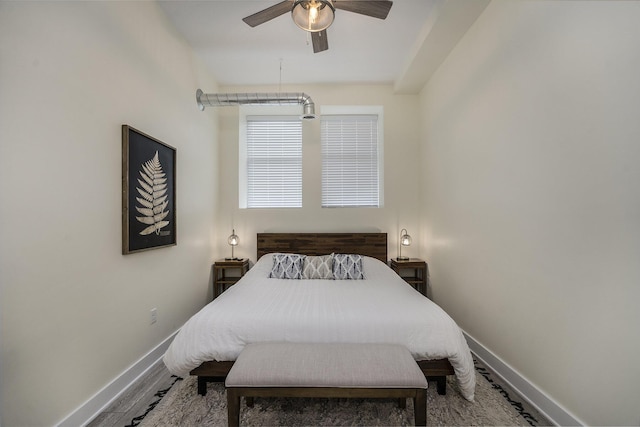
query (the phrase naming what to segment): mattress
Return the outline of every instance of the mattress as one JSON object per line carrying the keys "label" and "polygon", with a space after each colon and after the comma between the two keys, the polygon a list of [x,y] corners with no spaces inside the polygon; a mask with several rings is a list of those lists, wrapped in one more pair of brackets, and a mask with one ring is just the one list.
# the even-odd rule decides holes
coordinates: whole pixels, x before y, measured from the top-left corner
{"label": "mattress", "polygon": [[372,257],[363,257],[364,280],[285,279],[268,278],[273,264],[272,254],[266,254],[239,281],[189,319],[178,333],[163,357],[163,361],[173,375],[185,376],[205,361],[235,361],[246,344],[260,342],[375,343],[400,344],[406,346],[416,360],[448,359],[453,366],[461,393],[467,400],[474,400],[475,374],[471,353],[461,331],[453,319],[436,304],[416,291],[384,263]]}

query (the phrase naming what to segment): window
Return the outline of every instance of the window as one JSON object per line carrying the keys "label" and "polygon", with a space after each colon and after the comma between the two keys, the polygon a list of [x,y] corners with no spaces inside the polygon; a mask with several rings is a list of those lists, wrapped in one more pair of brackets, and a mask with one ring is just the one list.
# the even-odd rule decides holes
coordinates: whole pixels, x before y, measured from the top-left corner
{"label": "window", "polygon": [[297,208],[302,206],[302,124],[298,116],[271,116],[243,115],[240,126],[241,139],[240,160],[240,208]]}
{"label": "window", "polygon": [[382,107],[326,107],[322,109],[321,122],[322,170],[322,207],[379,207],[383,205],[383,192],[381,183],[383,182],[382,153]]}

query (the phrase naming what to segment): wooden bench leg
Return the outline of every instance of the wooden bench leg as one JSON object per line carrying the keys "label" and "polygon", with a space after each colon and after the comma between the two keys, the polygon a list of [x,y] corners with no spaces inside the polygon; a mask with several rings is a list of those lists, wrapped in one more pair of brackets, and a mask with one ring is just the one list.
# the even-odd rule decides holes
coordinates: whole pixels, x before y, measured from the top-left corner
{"label": "wooden bench leg", "polygon": [[418,389],[416,392],[416,396],[414,399],[414,410],[415,426],[427,426],[427,396],[426,389]]}
{"label": "wooden bench leg", "polygon": [[439,395],[446,395],[446,376],[437,376],[436,379],[437,391]]}
{"label": "wooden bench leg", "polygon": [[245,400],[247,407],[253,407],[254,403],[254,397],[245,396]]}
{"label": "wooden bench leg", "polygon": [[401,409],[406,409],[406,398],[399,398],[398,401],[398,407]]}
{"label": "wooden bench leg", "polygon": [[231,388],[226,389],[227,395],[228,417],[228,427],[239,427],[240,421],[240,395],[237,390]]}
{"label": "wooden bench leg", "polygon": [[204,396],[207,394],[207,384],[206,377],[201,376],[197,376],[197,391],[199,395]]}

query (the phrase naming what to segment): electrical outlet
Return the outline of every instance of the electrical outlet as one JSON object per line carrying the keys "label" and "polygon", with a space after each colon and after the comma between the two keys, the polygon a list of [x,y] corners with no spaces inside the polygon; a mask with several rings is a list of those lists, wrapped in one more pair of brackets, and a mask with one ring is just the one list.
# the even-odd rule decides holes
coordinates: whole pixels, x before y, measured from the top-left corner
{"label": "electrical outlet", "polygon": [[157,308],[152,308],[150,312],[151,312],[151,324],[155,324],[157,321]]}

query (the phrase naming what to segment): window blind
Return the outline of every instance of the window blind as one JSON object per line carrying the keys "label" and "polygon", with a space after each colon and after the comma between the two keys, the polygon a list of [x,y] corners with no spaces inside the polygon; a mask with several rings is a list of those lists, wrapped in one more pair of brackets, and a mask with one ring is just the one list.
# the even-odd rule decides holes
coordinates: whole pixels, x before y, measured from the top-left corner
{"label": "window blind", "polygon": [[247,116],[246,158],[247,162],[247,208],[294,208],[302,206],[302,124],[298,117],[271,117]]}
{"label": "window blind", "polygon": [[322,207],[376,207],[380,206],[379,176],[378,115],[326,115],[322,114],[321,120],[322,172]]}

